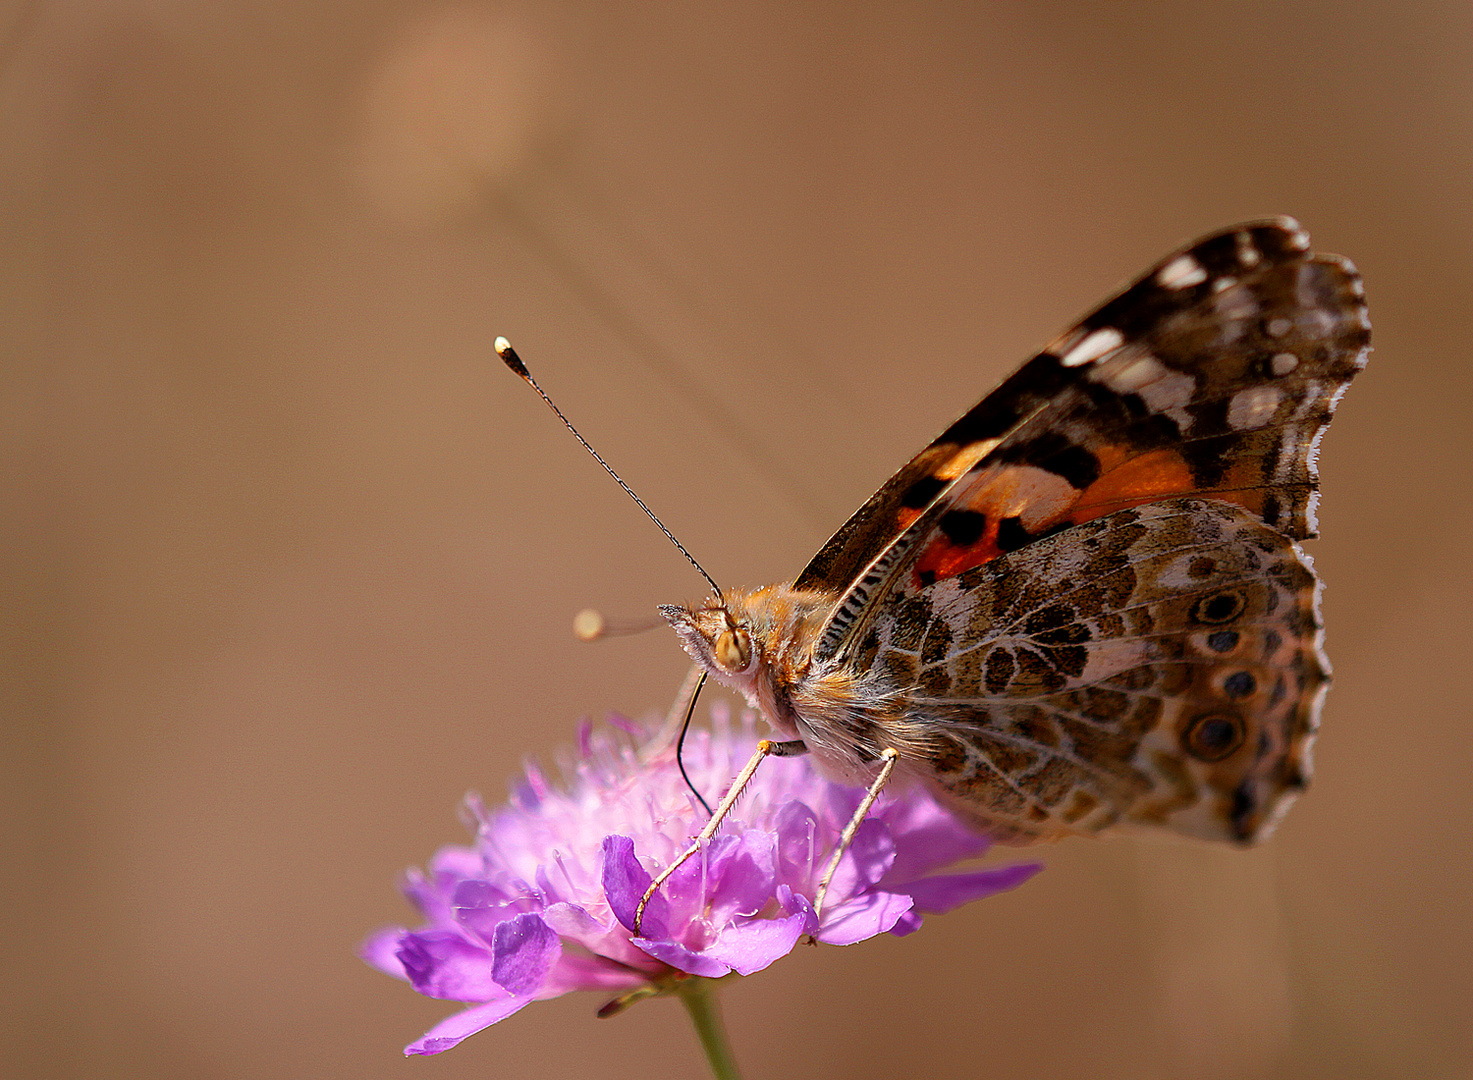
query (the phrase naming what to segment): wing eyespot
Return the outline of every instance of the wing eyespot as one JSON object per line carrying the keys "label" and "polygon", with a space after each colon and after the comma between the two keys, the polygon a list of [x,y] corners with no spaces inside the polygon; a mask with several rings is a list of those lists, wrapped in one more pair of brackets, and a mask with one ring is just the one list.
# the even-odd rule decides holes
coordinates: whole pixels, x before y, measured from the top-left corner
{"label": "wing eyespot", "polygon": [[1222,654],[1229,653],[1236,649],[1241,639],[1239,632],[1231,630],[1219,630],[1211,633],[1206,640],[1208,648],[1217,653]]}
{"label": "wing eyespot", "polygon": [[1223,693],[1229,698],[1236,700],[1251,697],[1257,689],[1257,681],[1251,672],[1244,670],[1236,670],[1227,675],[1222,684]]}
{"label": "wing eyespot", "polygon": [[1192,606],[1190,614],[1193,620],[1199,623],[1212,625],[1230,622],[1240,616],[1247,607],[1247,598],[1242,592],[1233,590],[1215,593],[1198,599]]}
{"label": "wing eyespot", "polygon": [[1241,718],[1229,714],[1211,713],[1196,717],[1182,734],[1181,741],[1184,750],[1195,759],[1207,763],[1218,762],[1230,756],[1242,746],[1246,733],[1244,723]]}

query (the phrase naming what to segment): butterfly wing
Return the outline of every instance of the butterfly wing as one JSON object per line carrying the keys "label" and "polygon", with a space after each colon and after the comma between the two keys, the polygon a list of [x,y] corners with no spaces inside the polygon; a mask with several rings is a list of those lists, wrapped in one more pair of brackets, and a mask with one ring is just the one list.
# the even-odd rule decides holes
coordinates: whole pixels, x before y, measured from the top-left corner
{"label": "butterfly wing", "polygon": [[840,598],[813,655],[820,662],[835,659],[858,641],[877,602],[895,591],[908,596],[1056,531],[1127,508],[1173,497],[1196,496],[1231,502],[1293,541],[1314,536],[1318,444],[1340,395],[1367,359],[1370,325],[1360,279],[1347,259],[1309,253],[1307,236],[1287,218],[1246,224],[1214,234],[1163,261],[1038,354],[897,473],[823,548],[795,583],[798,589],[832,589]]}
{"label": "butterfly wing", "polygon": [[1296,544],[1234,503],[1176,498],[1106,515],[932,584],[911,597],[893,591],[884,598],[854,659],[875,696],[906,686],[906,714],[926,732],[928,777],[1002,836],[1017,841],[1070,832],[1093,832],[1122,821],[1161,825],[1204,838],[1252,841],[1265,834],[1308,779],[1310,746],[1329,672],[1320,649],[1317,578]]}
{"label": "butterfly wing", "polygon": [[833,589],[838,599],[812,653],[816,664],[853,672],[871,700],[906,698],[905,719],[930,740],[921,771],[1003,836],[1021,840],[1067,831],[1093,831],[1120,820],[1161,824],[1195,835],[1251,841],[1264,835],[1309,775],[1309,749],[1329,671],[1320,647],[1316,577],[1295,541],[1314,536],[1318,444],[1340,395],[1367,358],[1370,326],[1359,278],[1348,260],[1309,252],[1307,238],[1291,220],[1279,219],[1226,229],[1163,261],[1040,353],[903,468],[825,546],[796,583],[799,589]]}

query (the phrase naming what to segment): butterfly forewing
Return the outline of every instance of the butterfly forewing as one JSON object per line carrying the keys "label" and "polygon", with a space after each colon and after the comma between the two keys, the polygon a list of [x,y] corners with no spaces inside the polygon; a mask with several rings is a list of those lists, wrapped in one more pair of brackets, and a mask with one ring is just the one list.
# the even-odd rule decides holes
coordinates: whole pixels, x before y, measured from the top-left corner
{"label": "butterfly forewing", "polygon": [[[1294,540],[1313,535],[1314,496],[1318,482],[1312,455],[1341,391],[1366,360],[1369,326],[1358,276],[1343,258],[1309,255],[1305,236],[1288,218],[1224,230],[1167,259],[1041,352],[902,469],[837,533],[798,579],[798,588],[829,586],[842,591],[834,622],[817,647],[820,660],[836,653],[861,630],[865,610],[888,589],[914,590],[1028,544],[1043,535],[1126,507],[1193,493],[1237,503]],[[866,586],[867,568],[878,559],[891,564],[882,581]],[[890,546],[903,540],[908,549],[901,569],[887,555]],[[841,585],[834,576],[852,570]]]}

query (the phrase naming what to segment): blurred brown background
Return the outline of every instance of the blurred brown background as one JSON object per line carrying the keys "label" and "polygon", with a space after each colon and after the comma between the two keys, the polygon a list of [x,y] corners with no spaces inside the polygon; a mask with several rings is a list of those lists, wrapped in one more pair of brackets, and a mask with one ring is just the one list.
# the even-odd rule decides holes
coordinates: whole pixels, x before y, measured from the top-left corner
{"label": "blurred brown background", "polygon": [[0,6],[0,360],[4,371],[6,770],[1,795],[9,874],[0,1073],[21,1078],[690,1077],[704,1070],[680,1007],[658,1000],[601,1023],[590,995],[535,1006],[439,1058],[403,1061],[399,1049],[455,1006],[424,1000],[354,958],[366,932],[409,915],[392,890],[397,871],[464,837],[455,809],[466,788],[498,798],[522,759],[570,741],[578,716],[662,710],[685,669],[668,633],[580,646],[569,620],[585,604],[625,616],[703,592],[693,573],[490,351],[506,333],[568,412],[723,583],[786,579],[887,473],[1065,323],[1178,242],[1243,217],[1288,211],[1366,274],[1378,347],[1326,440],[1320,566],[1335,669],[1313,790],[1269,845],[1248,853],[1166,843],[1070,842],[1044,851],[1049,871],[1020,891],[929,922],[917,937],[797,953],[726,993],[729,1024],[749,1077],[1296,1078],[1462,1077],[1473,1069],[1470,764],[1469,404],[1473,399],[1473,7],[1466,3],[699,4],[159,3]]}

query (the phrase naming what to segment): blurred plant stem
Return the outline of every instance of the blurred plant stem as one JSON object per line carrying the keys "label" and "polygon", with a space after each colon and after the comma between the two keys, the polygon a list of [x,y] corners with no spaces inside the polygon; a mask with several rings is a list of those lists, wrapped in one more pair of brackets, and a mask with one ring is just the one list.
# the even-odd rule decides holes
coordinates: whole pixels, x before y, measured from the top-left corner
{"label": "blurred plant stem", "polygon": [[716,1080],[740,1080],[740,1073],[731,1048],[714,989],[714,980],[696,977],[686,980],[676,993],[685,1006],[695,1027],[713,1074]]}

